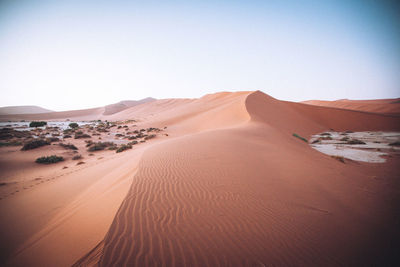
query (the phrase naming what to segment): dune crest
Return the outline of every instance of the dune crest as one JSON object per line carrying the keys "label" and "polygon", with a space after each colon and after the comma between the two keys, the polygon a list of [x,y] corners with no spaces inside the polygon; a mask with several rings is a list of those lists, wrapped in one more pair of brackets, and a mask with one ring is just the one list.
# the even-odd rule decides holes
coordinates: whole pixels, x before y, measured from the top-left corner
{"label": "dune crest", "polygon": [[[373,260],[385,262],[382,251],[391,254],[391,249],[384,245],[393,228],[385,228],[385,224],[391,224],[391,210],[383,204],[388,195],[393,196],[393,188],[382,186],[378,180],[368,179],[373,174],[382,175],[383,168],[362,164],[345,165],[310,148],[307,144],[292,137],[294,131],[307,137],[313,133],[331,128],[352,130],[381,129],[399,130],[400,122],[398,117],[312,106],[276,100],[260,91],[237,94],[223,94],[206,96],[198,100],[185,100],[175,116],[172,111],[166,111],[153,121],[168,121],[177,132],[181,128],[192,129],[192,133],[155,145],[144,152],[131,186],[102,242],[74,265],[79,266],[89,263],[101,266],[153,266],[165,264],[169,266],[196,266],[313,265],[350,265],[369,263]],[[204,101],[228,101],[223,105],[210,109],[197,107]],[[395,177],[398,170],[392,166],[385,171],[387,179]],[[211,128],[223,122],[225,118],[227,122],[224,127]],[[236,116],[230,117],[233,110]]]}

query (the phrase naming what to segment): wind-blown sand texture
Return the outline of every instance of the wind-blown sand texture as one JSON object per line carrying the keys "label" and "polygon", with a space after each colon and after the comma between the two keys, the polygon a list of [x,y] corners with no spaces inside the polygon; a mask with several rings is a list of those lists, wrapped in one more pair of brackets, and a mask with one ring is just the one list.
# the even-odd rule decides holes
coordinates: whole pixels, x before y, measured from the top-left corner
{"label": "wind-blown sand texture", "polygon": [[[205,96],[199,99],[174,99],[158,100],[136,106],[108,116],[93,112],[91,119],[101,118],[111,120],[138,119],[141,127],[153,125],[160,128],[167,126],[169,136],[119,155],[105,156],[102,164],[93,163],[37,189],[0,201],[0,212],[11,215],[1,221],[2,233],[16,233],[25,224],[14,221],[22,220],[34,224],[18,237],[7,235],[8,240],[18,239],[3,258],[9,265],[20,266],[157,266],[327,266],[387,263],[396,259],[396,246],[399,242],[398,202],[399,198],[400,156],[395,154],[382,164],[351,162],[344,164],[311,148],[308,144],[292,136],[293,132],[308,139],[313,134],[332,129],[336,131],[364,131],[369,130],[400,131],[400,117],[280,101],[258,91],[256,92],[220,93]],[[45,218],[39,217],[46,211]]]}

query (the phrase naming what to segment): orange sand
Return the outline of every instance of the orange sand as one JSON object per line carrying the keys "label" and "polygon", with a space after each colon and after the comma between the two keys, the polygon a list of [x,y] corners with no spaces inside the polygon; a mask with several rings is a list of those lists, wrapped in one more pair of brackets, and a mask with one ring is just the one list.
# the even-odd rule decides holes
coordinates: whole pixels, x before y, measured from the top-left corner
{"label": "orange sand", "polygon": [[89,160],[87,164],[60,170],[64,163],[48,166],[39,170],[32,166],[21,172],[15,171],[18,166],[11,164],[30,157],[17,150],[9,164],[3,164],[8,159],[0,153],[0,166],[12,179],[21,181],[23,176],[35,177],[30,173],[48,178],[53,173],[60,175],[30,189],[0,200],[0,212],[7,215],[0,220],[2,255],[2,262],[12,266],[91,266],[254,266],[308,266],[357,265],[378,263],[383,264],[393,260],[400,235],[396,219],[399,199],[400,156],[395,154],[384,164],[371,164],[348,161],[344,164],[311,148],[308,144],[292,136],[294,132],[308,139],[312,134],[331,129],[339,131],[385,130],[400,131],[400,117],[369,113],[280,101],[258,91],[257,92],[221,93],[205,96],[199,99],[167,99],[141,104],[107,116],[94,110],[92,114],[76,112],[77,117],[112,120],[137,119],[138,127],[167,127],[168,134],[123,153],[100,152],[101,160]]}

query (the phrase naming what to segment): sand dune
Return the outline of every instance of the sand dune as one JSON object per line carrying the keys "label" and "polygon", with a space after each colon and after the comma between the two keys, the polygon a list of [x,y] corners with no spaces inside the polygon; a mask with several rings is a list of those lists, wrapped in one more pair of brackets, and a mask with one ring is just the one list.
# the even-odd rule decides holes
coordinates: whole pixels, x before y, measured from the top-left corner
{"label": "sand dune", "polygon": [[53,111],[37,106],[10,106],[6,107],[0,107],[0,115],[4,115],[21,114],[31,114],[44,113],[53,112]]}
{"label": "sand dune", "polygon": [[[135,119],[140,127],[152,126],[167,127],[169,136],[122,155],[106,158],[100,167],[94,164],[69,176],[68,180],[61,179],[50,187],[37,190],[31,198],[38,198],[45,202],[53,199],[49,192],[59,192],[61,186],[71,194],[64,197],[60,209],[21,238],[12,255],[8,257],[7,264],[17,266],[95,266],[305,266],[360,265],[378,263],[383,264],[395,259],[396,246],[400,237],[396,220],[396,203],[399,199],[399,156],[395,155],[383,164],[348,162],[344,164],[311,148],[308,144],[292,136],[293,132],[308,138],[313,134],[331,129],[342,131],[383,130],[400,131],[400,117],[280,101],[258,91],[254,92],[222,93],[208,95],[198,99],[168,99],[149,102],[106,116],[110,120]],[[6,204],[0,202],[3,211],[25,199],[17,196]],[[24,208],[19,208],[19,215],[9,218],[8,223],[22,218]],[[32,207],[26,207],[34,214],[41,212]],[[51,210],[54,206],[47,203],[44,210]],[[85,180],[86,186],[77,190]],[[10,231],[18,231],[17,225]]]}
{"label": "sand dune", "polygon": [[311,100],[302,102],[303,103],[313,105],[331,107],[354,110],[369,112],[388,114],[396,115],[400,115],[400,97],[395,99],[390,99],[368,100],[350,100],[346,99],[333,101]]}
{"label": "sand dune", "polygon": [[6,121],[10,120],[14,121],[23,120],[65,120],[67,119],[79,121],[92,120],[97,120],[102,118],[106,118],[110,115],[117,113],[129,108],[146,103],[152,102],[156,100],[153,98],[149,97],[137,101],[133,100],[129,100],[121,101],[117,103],[108,105],[102,107],[87,109],[67,111],[55,112],[49,110],[41,109],[18,109],[19,113],[13,109],[11,113],[2,113],[0,107],[0,121]]}
{"label": "sand dune", "polygon": [[[77,266],[97,262],[101,266],[155,266],[165,264],[171,266],[324,265],[360,264],[369,260],[362,253],[377,241],[373,235],[386,221],[387,211],[382,208],[385,191],[377,190],[377,182],[368,178],[371,174],[366,166],[341,164],[312,150],[291,136],[291,131],[310,132],[325,129],[329,126],[344,127],[354,130],[365,127],[378,128],[382,126],[398,129],[398,118],[385,116],[382,123],[379,116],[329,109],[330,116],[307,116],[307,112],[316,113],[315,107],[301,107],[274,99],[260,92],[246,94],[242,100],[251,119],[247,122],[239,120],[237,125],[226,129],[212,130],[176,139],[151,148],[145,152],[130,189],[104,239],[94,250],[77,262]],[[340,124],[335,117],[350,115],[350,122]],[[399,174],[395,168],[389,176]]]}

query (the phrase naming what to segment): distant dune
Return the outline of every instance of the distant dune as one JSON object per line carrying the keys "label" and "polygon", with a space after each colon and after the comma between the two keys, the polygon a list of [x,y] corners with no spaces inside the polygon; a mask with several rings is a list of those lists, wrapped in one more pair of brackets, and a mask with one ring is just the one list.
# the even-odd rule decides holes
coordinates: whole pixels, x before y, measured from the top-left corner
{"label": "distant dune", "polygon": [[[307,143],[293,137],[293,132],[308,139],[313,134],[333,129],[337,131],[400,131],[400,116],[311,105],[278,100],[260,91],[252,92],[222,92],[195,99],[162,99],[144,103],[105,115],[103,108],[59,114],[58,118],[69,118],[71,114],[92,119],[99,118],[111,121],[136,119],[134,129],[157,127],[164,129],[163,135],[123,153],[99,152],[82,167],[71,166],[64,171],[61,165],[38,168],[27,160],[28,153],[43,153],[55,146],[47,146],[40,152],[9,152],[6,147],[0,162],[9,172],[13,171],[10,156],[25,164],[14,163],[22,178],[31,175],[38,177],[45,171],[54,176],[49,181],[0,201],[0,213],[9,215],[0,221],[0,233],[3,238],[3,259],[11,266],[140,266],[347,266],[384,265],[396,261],[400,238],[398,217],[400,162],[400,156],[388,157],[384,165],[350,161],[343,163],[311,148]],[[50,113],[42,116],[53,117]]]}
{"label": "distant dune", "polygon": [[301,102],[303,103],[313,105],[331,107],[346,109],[352,110],[356,110],[368,112],[380,113],[387,114],[400,115],[400,97],[395,99],[389,99],[367,100],[351,100],[345,99],[333,101],[312,100],[306,101]]}
{"label": "distant dune", "polygon": [[88,120],[101,119],[108,116],[122,111],[129,108],[142,104],[150,102],[157,100],[156,99],[150,97],[140,100],[127,100],[112,104],[102,107],[87,109],[55,112],[53,111],[49,111],[38,113],[27,113],[0,114],[0,121],[4,121],[33,120],[63,120],[67,119],[74,120]]}
{"label": "distant dune", "polygon": [[150,97],[140,100],[129,100],[121,101],[117,103],[105,106],[105,111],[104,109],[103,115],[110,115],[114,114],[131,107],[156,100],[156,99]]}
{"label": "distant dune", "polygon": [[53,112],[53,111],[37,106],[8,106],[6,107],[0,107],[0,115],[22,114],[31,114],[44,113]]}

